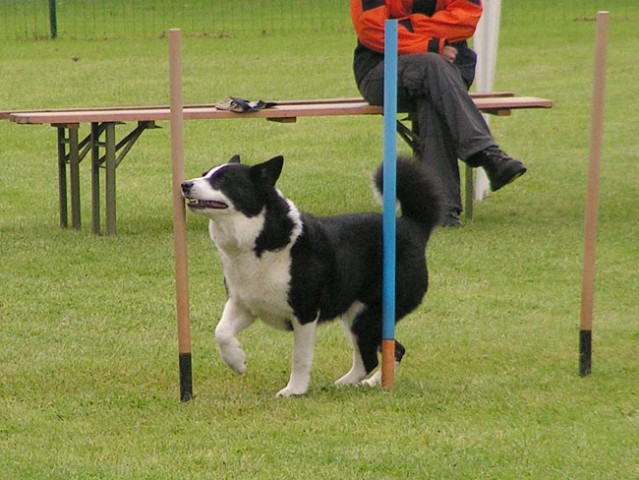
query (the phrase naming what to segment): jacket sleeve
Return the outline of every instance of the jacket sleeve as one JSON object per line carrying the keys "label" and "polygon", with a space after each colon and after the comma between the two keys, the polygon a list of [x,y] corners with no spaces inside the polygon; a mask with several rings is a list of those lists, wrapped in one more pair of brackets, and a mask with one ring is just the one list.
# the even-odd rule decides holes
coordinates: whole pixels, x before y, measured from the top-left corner
{"label": "jacket sleeve", "polygon": [[398,54],[415,53],[421,53],[429,51],[439,53],[447,43],[459,42],[472,36],[482,13],[482,8],[479,0],[438,0],[438,10],[431,16],[406,10],[406,6],[411,3],[404,0],[351,0],[351,17],[359,41],[365,46],[374,51],[383,52],[384,48],[384,23],[386,19],[393,18],[398,20]]}

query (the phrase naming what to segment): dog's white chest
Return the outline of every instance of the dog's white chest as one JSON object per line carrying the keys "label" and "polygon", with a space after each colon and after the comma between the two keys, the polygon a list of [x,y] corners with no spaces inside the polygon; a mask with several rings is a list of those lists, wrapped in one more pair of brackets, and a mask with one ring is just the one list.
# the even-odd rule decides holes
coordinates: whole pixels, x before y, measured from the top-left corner
{"label": "dog's white chest", "polygon": [[296,226],[291,233],[290,242],[286,247],[276,251],[265,250],[258,256],[254,249],[256,240],[263,229],[265,218],[263,214],[253,217],[236,215],[229,222],[209,222],[209,233],[218,249],[223,266],[224,274],[229,296],[265,322],[278,329],[288,329],[293,318],[293,310],[288,301],[291,277],[291,248],[302,229],[298,209],[289,201],[291,218]]}
{"label": "dog's white chest", "polygon": [[290,254],[288,248],[277,252],[264,252],[259,258],[252,252],[230,255],[224,252],[220,252],[224,270],[225,279],[230,297],[247,308],[256,316],[275,328],[285,329],[292,318],[293,312],[288,302],[288,296],[290,281]]}

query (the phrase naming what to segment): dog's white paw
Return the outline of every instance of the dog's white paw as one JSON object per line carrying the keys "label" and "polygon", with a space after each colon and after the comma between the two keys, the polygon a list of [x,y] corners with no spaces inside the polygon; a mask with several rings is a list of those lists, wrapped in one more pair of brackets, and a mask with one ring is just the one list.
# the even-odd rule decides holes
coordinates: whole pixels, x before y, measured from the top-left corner
{"label": "dog's white paw", "polygon": [[370,378],[362,380],[360,383],[361,385],[371,387],[376,387],[380,385],[381,385],[382,375],[381,370],[379,370],[374,374],[370,377]]}
{"label": "dog's white paw", "polygon": [[220,353],[225,363],[238,375],[243,375],[246,371],[247,368],[246,355],[238,341],[225,344],[220,344],[219,347]]}
{"label": "dog's white paw", "polygon": [[334,382],[335,386],[339,387],[359,384],[366,376],[366,372],[361,362],[354,362],[352,368],[344,375],[340,378]]}
{"label": "dog's white paw", "polygon": [[354,385],[359,384],[363,377],[359,372],[353,372],[352,370],[334,382],[335,386],[340,387]]}
{"label": "dog's white paw", "polygon": [[296,388],[292,387],[288,384],[287,386],[278,392],[276,396],[278,397],[287,398],[297,396],[305,395],[308,389],[306,388]]}

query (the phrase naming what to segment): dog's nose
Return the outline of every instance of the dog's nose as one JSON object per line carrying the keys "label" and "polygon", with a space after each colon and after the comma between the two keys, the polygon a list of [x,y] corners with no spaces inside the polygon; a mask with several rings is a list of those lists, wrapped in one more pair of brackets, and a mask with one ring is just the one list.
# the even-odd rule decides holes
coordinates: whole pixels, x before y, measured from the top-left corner
{"label": "dog's nose", "polygon": [[191,181],[185,181],[183,182],[182,182],[181,186],[183,193],[188,193],[191,189],[193,185],[193,182]]}

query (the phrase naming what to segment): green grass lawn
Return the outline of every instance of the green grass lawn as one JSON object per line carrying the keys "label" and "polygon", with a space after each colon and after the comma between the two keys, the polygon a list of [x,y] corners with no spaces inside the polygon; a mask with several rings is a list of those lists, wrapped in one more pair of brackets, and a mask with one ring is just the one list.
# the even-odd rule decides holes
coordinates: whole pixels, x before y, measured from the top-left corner
{"label": "green grass lawn", "polygon": [[[602,167],[595,308],[593,376],[578,377],[578,333],[583,245],[583,215],[588,154],[594,30],[593,22],[504,22],[495,88],[551,98],[555,107],[548,111],[523,111],[490,121],[495,135],[506,151],[524,160],[530,170],[525,177],[476,206],[476,220],[462,229],[436,231],[428,249],[432,286],[422,307],[399,325],[397,335],[409,350],[392,389],[335,389],[331,383],[350,367],[351,352],[339,325],[328,325],[319,331],[311,389],[303,399],[274,399],[288,379],[293,337],[259,325],[241,335],[250,362],[247,374],[239,379],[219,360],[212,333],[225,300],[219,263],[201,217],[189,216],[189,266],[195,400],[179,403],[171,212],[170,128],[147,131],[118,170],[118,235],[109,238],[90,234],[89,167],[82,164],[83,231],[58,228],[55,130],[49,126],[0,125],[0,478],[23,479],[299,479],[433,478],[438,479],[639,479],[639,260],[639,114],[633,97],[639,70],[633,56],[639,48],[637,7],[624,7],[625,15],[611,18]],[[287,158],[279,187],[303,209],[319,215],[377,209],[370,195],[370,176],[382,153],[382,123],[380,118],[304,119],[290,126],[266,122],[195,122],[186,124],[186,174],[191,177],[238,152],[251,164],[281,153]],[[0,109],[168,103],[168,43],[164,40],[4,42],[0,45]],[[352,33],[317,34],[311,40],[293,35],[253,38],[188,38],[183,41],[185,103],[212,102],[233,94],[253,99],[355,96],[351,69]]]}

